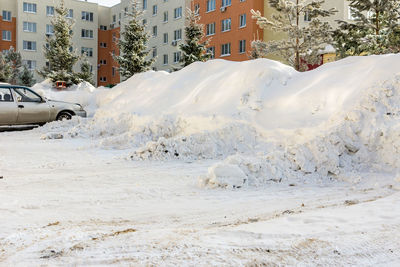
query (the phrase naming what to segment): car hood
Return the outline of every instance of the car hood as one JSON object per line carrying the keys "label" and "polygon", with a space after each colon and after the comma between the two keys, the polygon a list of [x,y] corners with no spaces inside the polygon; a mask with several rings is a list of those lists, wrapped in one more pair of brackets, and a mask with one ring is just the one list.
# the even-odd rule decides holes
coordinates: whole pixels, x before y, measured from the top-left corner
{"label": "car hood", "polygon": [[70,102],[60,101],[48,99],[47,100],[50,104],[52,103],[56,104],[71,105],[77,105],[82,106],[78,103],[74,103]]}

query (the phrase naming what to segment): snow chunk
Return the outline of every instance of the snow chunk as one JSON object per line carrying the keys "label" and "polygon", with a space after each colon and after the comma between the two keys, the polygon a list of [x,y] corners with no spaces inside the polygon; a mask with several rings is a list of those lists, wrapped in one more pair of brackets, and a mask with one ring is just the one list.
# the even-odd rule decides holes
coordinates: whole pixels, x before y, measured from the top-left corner
{"label": "snow chunk", "polygon": [[236,188],[240,188],[246,184],[247,178],[246,174],[236,165],[224,163],[219,163],[209,168],[207,177],[203,179],[202,183],[209,186],[214,187],[218,187],[229,188],[233,189]]}

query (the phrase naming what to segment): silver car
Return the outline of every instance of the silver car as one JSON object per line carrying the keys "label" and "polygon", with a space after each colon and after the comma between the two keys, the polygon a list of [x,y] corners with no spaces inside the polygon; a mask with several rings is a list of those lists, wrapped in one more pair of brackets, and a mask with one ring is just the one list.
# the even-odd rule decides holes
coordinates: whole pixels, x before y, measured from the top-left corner
{"label": "silver car", "polygon": [[0,125],[15,125],[38,124],[44,124],[51,121],[69,119],[76,115],[77,116],[86,117],[86,112],[80,104],[49,100],[42,97],[30,89],[22,86],[16,86],[4,84],[0,84]]}

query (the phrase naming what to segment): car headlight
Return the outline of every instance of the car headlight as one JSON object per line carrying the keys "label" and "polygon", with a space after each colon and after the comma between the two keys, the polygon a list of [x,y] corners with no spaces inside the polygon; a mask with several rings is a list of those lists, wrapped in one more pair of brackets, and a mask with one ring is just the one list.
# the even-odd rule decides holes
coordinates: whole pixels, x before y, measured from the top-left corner
{"label": "car headlight", "polygon": [[81,106],[83,105],[77,104],[76,105],[78,110],[80,111],[84,111],[83,107]]}

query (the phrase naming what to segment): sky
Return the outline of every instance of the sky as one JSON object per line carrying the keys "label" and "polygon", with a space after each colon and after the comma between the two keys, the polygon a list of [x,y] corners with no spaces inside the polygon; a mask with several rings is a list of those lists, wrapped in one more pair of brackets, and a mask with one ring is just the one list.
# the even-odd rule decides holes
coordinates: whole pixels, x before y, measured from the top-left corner
{"label": "sky", "polygon": [[100,4],[106,6],[112,6],[116,4],[120,3],[120,0],[89,0],[89,2],[92,2]]}

